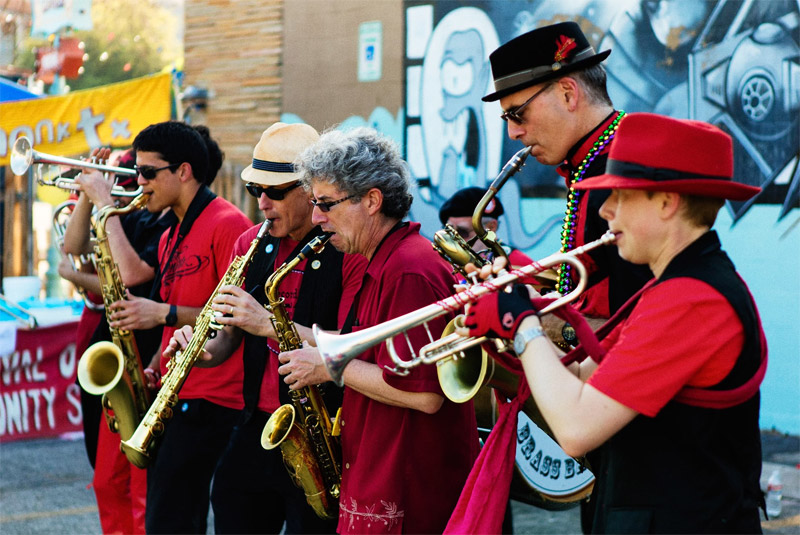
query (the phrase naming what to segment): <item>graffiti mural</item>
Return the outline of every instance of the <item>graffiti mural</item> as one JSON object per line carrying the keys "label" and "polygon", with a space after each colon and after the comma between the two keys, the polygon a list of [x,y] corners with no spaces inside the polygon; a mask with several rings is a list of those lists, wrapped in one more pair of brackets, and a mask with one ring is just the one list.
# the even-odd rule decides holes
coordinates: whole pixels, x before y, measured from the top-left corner
{"label": "graffiti mural", "polygon": [[[797,0],[592,0],[406,1],[406,82],[405,151],[418,185],[410,217],[423,224],[423,233],[430,237],[439,228],[438,207],[452,192],[467,185],[485,186],[522,145],[507,138],[498,103],[483,103],[479,98],[492,90],[487,56],[500,44],[539,26],[570,20],[576,21],[597,50],[613,50],[604,64],[607,68],[609,92],[616,108],[632,112],[647,111],[713,123],[734,138],[735,180],[764,188],[761,194],[747,202],[728,202],[714,225],[758,302],[770,350],[770,366],[762,388],[761,427],[800,434],[800,414],[784,401],[800,397],[800,362],[798,358],[800,312],[800,168],[800,8]],[[506,210],[498,234],[502,240],[537,259],[553,252],[559,244],[558,232],[564,213],[565,184],[552,168],[529,159],[524,168],[507,182],[499,194]]]}
{"label": "graffiti mural", "polygon": [[[429,234],[438,227],[437,208],[453,191],[469,185],[485,186],[520,146],[506,138],[497,103],[483,103],[479,98],[492,89],[488,55],[496,46],[536,27],[565,20],[577,20],[598,50],[613,49],[605,64],[609,78],[609,91],[616,108],[630,112],[651,111],[676,117],[703,120],[719,126],[735,139],[735,168],[737,181],[761,186],[765,191],[751,201],[727,203],[735,224],[753,204],[780,204],[779,220],[800,204],[800,170],[798,166],[800,87],[800,20],[797,0],[576,0],[565,2],[512,0],[501,2],[406,2],[407,37],[406,50],[407,87],[405,136],[407,156],[421,188],[412,211]],[[522,172],[507,183],[500,195],[510,221],[521,221],[520,198],[564,196],[564,184],[551,168],[530,161]],[[523,250],[535,244],[540,233],[523,231],[528,225],[503,225],[506,241]],[[547,226],[557,215],[537,223]]]}

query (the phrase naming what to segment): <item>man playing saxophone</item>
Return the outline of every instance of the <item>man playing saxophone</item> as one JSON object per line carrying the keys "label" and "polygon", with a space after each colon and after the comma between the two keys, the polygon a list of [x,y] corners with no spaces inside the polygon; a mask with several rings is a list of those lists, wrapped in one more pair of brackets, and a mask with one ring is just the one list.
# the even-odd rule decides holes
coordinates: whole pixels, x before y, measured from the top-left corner
{"label": "man playing saxophone", "polygon": [[[342,477],[338,533],[442,533],[479,448],[472,402],[457,405],[443,398],[434,367],[418,367],[403,377],[384,370],[393,363],[382,343],[349,362],[343,370],[344,394],[341,423]],[[394,142],[369,128],[359,128],[345,132],[334,130],[324,133],[316,144],[305,150],[295,162],[306,186],[314,193],[312,221],[333,234],[329,243],[342,252],[359,254],[369,261],[363,281],[342,332],[360,330],[450,296],[454,282],[450,268],[419,233],[420,224],[403,222],[412,202],[409,190],[410,173]],[[280,372],[293,390],[332,380],[316,348],[308,347],[280,354]],[[416,328],[408,334],[415,348],[428,341],[424,331]],[[429,324],[433,336],[438,336],[450,318],[443,316]],[[407,359],[408,350],[403,341],[397,349]]]}
{"label": "man playing saxophone", "polygon": [[[252,223],[238,208],[213,193],[208,187],[222,163],[222,153],[205,128],[199,129],[180,122],[169,121],[148,126],[134,138],[139,184],[150,195],[146,209],[154,213],[170,207],[178,219],[160,238],[154,290],[149,298],[130,298],[115,304],[111,327],[126,329],[136,329],[164,325],[161,346],[166,346],[176,327],[193,323],[227,268],[234,241]],[[158,441],[158,449],[152,453],[148,473],[146,528],[147,533],[206,533],[210,484],[214,469],[231,432],[236,415],[241,408],[242,365],[234,359],[216,370],[192,370],[176,395],[178,399]],[[166,373],[167,359],[160,359],[161,375]],[[160,351],[151,366],[159,366]]]}
{"label": "man playing saxophone", "polygon": [[[94,443],[96,457],[91,459],[94,468],[93,487],[96,496],[101,526],[104,533],[144,533],[144,525],[146,490],[146,472],[131,465],[120,451],[120,435],[112,432],[101,415],[100,396],[90,395],[81,388],[81,396],[86,440]],[[159,237],[175,218],[169,210],[153,215],[142,209],[120,216],[114,215],[106,220],[104,231],[108,238],[106,242],[110,250],[110,255],[118,268],[122,283],[134,296],[147,296],[150,292],[157,262],[156,253]],[[93,208],[100,210],[132,198],[126,197],[115,198],[111,194],[112,183],[100,171],[85,169],[74,181],[81,186],[81,192],[64,235],[64,250],[73,254],[86,254],[92,250],[90,231],[90,218]],[[146,365],[159,346],[162,328],[158,326],[150,329],[137,330],[133,334],[141,357]],[[74,270],[70,262],[62,262],[58,271],[64,278],[98,293],[102,291],[97,274],[84,273]],[[99,341],[113,340],[104,312],[87,346]],[[133,168],[135,157],[130,149],[120,157],[119,166]],[[117,184],[123,187],[137,187],[134,177],[126,177]],[[95,157],[105,160],[110,151],[106,148],[94,151]]]}
{"label": "man playing saxophone", "polygon": [[[272,223],[268,235],[261,239],[246,275],[244,288],[231,285],[223,286],[213,300],[213,308],[221,314],[216,321],[225,326],[205,347],[206,353],[196,367],[216,366],[238,356],[233,351],[243,346],[244,381],[243,386],[244,408],[215,473],[211,499],[214,511],[215,533],[279,533],[285,522],[287,533],[333,533],[337,523],[320,519],[308,505],[303,490],[293,485],[278,449],[268,451],[261,447],[261,433],[271,414],[289,401],[288,387],[281,381],[277,371],[279,347],[269,313],[263,306],[267,301],[265,282],[277,268],[296,257],[303,246],[323,232],[311,222],[312,207],[307,193],[300,185],[292,163],[299,153],[318,139],[318,133],[309,125],[276,123],[264,131],[253,152],[253,162],[241,174],[248,191],[258,199],[259,208]],[[323,251],[297,264],[280,282],[279,295],[301,338],[314,342],[309,327],[316,322],[335,330],[343,323],[363,274],[363,259],[356,255],[345,255],[327,246]],[[175,333],[165,352],[166,357],[186,347],[192,336],[192,327],[186,326]],[[341,403],[341,390],[330,384],[324,386],[323,399],[331,415]],[[256,225],[241,235],[234,247],[234,258],[247,250],[262,225]]]}

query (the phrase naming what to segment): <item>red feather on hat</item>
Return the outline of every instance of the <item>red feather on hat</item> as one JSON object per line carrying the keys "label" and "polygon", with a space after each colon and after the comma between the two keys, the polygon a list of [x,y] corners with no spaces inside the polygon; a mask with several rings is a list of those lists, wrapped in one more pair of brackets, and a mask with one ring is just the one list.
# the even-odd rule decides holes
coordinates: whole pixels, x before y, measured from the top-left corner
{"label": "red feather on hat", "polygon": [[569,38],[562,34],[556,42],[558,48],[556,52],[554,57],[555,61],[559,62],[567,59],[568,53],[577,46],[574,38]]}

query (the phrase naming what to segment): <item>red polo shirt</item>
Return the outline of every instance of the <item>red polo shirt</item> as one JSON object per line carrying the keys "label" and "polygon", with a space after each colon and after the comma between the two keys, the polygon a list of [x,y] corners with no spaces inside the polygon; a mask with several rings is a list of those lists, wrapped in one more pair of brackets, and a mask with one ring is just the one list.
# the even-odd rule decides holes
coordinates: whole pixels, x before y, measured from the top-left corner
{"label": "red polo shirt", "polygon": [[[159,248],[159,261],[161,265],[170,260],[162,278],[161,295],[164,302],[178,306],[204,307],[227,270],[233,246],[236,239],[253,224],[240,210],[223,198],[217,197],[208,204],[194,222],[190,231],[178,246],[178,250],[173,255],[171,249],[175,240],[176,228],[170,241],[168,229],[161,237]],[[213,368],[192,368],[179,394],[180,399],[204,399],[225,407],[236,409],[243,409],[242,387],[243,371],[240,347],[225,363]],[[168,343],[177,327],[163,327],[162,348]],[[165,376],[167,359],[161,357],[161,374]]]}
{"label": "red polo shirt", "polygon": [[[347,387],[344,393],[342,421],[343,474],[338,533],[442,533],[478,452],[478,439],[472,403],[456,404],[446,400],[438,412],[430,415],[415,410],[391,406],[371,399]],[[419,234],[420,224],[411,223],[396,230],[386,237],[369,264],[356,305],[357,311],[354,332],[423,307],[452,294],[454,281],[450,268],[433,249],[431,243]],[[393,387],[410,392],[433,392],[441,394],[435,366],[423,365],[413,369],[405,378],[384,370],[384,380]],[[360,359],[383,366],[394,366],[383,343],[361,354]],[[417,328],[409,333],[413,346],[418,348],[428,342],[423,329]],[[437,337],[450,319],[449,314],[429,323],[432,334]],[[405,359],[409,358],[405,339],[401,336],[396,345],[398,352]]]}
{"label": "red polo shirt", "polygon": [[628,318],[618,326],[601,342],[608,352],[600,365],[587,382],[608,396],[646,416],[653,417],[685,386],[708,387],[720,382],[732,369],[742,349],[744,341],[744,329],[733,308],[725,298],[705,282],[685,277],[666,280],[645,291]]}

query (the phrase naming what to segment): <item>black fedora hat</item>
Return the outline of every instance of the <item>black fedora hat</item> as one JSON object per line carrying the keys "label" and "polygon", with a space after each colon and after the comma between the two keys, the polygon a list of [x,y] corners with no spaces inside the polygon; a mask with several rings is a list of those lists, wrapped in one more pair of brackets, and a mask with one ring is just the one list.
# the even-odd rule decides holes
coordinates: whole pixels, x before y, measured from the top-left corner
{"label": "black fedora hat", "polygon": [[513,39],[502,45],[489,55],[495,87],[495,91],[483,97],[482,101],[491,102],[530,86],[560,77],[576,70],[590,67],[604,60],[610,54],[610,50],[596,53],[576,22],[564,22],[535,29]]}

